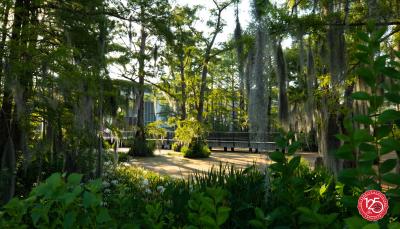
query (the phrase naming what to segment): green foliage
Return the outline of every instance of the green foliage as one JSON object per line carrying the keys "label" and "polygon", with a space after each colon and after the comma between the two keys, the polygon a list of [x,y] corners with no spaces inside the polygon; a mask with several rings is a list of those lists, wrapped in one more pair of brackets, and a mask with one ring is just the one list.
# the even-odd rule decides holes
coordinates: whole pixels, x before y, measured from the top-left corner
{"label": "green foliage", "polygon": [[183,146],[179,143],[176,142],[172,144],[172,150],[176,152],[181,152],[182,147]]}
{"label": "green foliage", "polygon": [[207,129],[205,125],[195,120],[190,119],[190,120],[177,121],[177,129],[176,127],[174,139],[180,144],[188,146],[195,140],[198,139],[205,139],[205,138],[207,134]]}
{"label": "green foliage", "polygon": [[[270,153],[269,157],[274,163],[269,166],[270,176],[270,186],[268,194],[268,204],[267,209],[270,211],[265,215],[258,210],[256,211],[257,217],[249,223],[257,228],[267,225],[275,227],[294,227],[298,224],[305,228],[341,228],[337,221],[339,208],[336,203],[336,199],[339,194],[336,190],[336,185],[332,175],[323,168],[315,168],[313,171],[309,169],[308,163],[303,161],[300,156],[294,154],[301,144],[294,141],[294,133],[289,133],[285,136],[281,136],[276,140],[277,144],[280,149]],[[291,221],[286,217],[291,214]]]}
{"label": "green foliage", "polygon": [[101,228],[112,227],[114,223],[111,218],[107,209],[102,206],[101,183],[99,180],[92,181],[85,184],[81,184],[82,175],[76,174],[71,174],[65,178],[60,173],[55,173],[44,182],[33,189],[28,198],[22,200],[14,198],[0,210],[0,228],[7,228],[82,228],[99,227]]}
{"label": "green foliage", "polygon": [[192,142],[189,146],[183,146],[181,149],[181,151],[184,156],[184,157],[191,158],[205,158],[210,156],[211,152],[207,145],[204,142],[200,141],[194,141],[196,142]]}
{"label": "green foliage", "polygon": [[215,188],[207,188],[205,193],[201,192],[196,192],[192,194],[191,198],[188,203],[190,209],[188,219],[195,226],[190,226],[186,228],[219,228],[226,222],[229,217],[229,212],[232,210],[223,202],[228,193],[220,187]]}
{"label": "green foliage", "polygon": [[129,155],[143,157],[153,156],[155,148],[156,148],[156,143],[154,140],[150,140],[142,141],[138,139],[134,139],[133,142],[133,144],[128,153]]}
{"label": "green foliage", "polygon": [[[386,217],[380,221],[381,225],[387,223],[390,217],[398,218],[400,205],[400,176],[392,171],[397,165],[399,160],[400,144],[399,138],[394,135],[394,130],[399,127],[398,122],[400,119],[400,112],[391,108],[391,106],[398,106],[400,103],[397,98],[400,94],[400,73],[397,69],[399,63],[392,60],[387,55],[383,55],[379,52],[381,40],[386,30],[385,28],[376,28],[372,26],[368,26],[368,33],[358,32],[358,37],[361,41],[357,48],[358,50],[355,56],[362,64],[357,70],[357,74],[360,79],[367,87],[365,91],[358,91],[353,93],[352,98],[356,100],[369,102],[368,113],[355,115],[353,120],[357,127],[353,126],[350,119],[345,121],[346,135],[340,135],[336,136],[345,143],[336,153],[337,157],[342,159],[355,161],[357,167],[344,169],[340,174],[338,178],[344,185],[344,196],[341,201],[344,207],[349,209],[356,214],[356,203],[357,199],[362,192],[370,189],[383,190],[383,185],[387,185],[387,190],[384,190],[389,199],[389,211]],[[379,225],[366,225],[366,221],[353,217],[345,220],[347,225],[351,228],[358,228],[362,227],[375,228],[379,228]],[[392,152],[397,152],[397,158],[392,158],[384,160],[382,156]]]}

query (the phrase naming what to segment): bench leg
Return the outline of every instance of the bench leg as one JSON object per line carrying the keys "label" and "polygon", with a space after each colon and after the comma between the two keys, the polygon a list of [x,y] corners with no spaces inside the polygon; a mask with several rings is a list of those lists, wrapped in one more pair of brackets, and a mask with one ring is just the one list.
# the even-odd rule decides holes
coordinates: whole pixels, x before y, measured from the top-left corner
{"label": "bench leg", "polygon": [[252,152],[252,148],[249,148],[249,152]]}
{"label": "bench leg", "polygon": [[231,152],[234,152],[234,147],[231,147]]}
{"label": "bench leg", "polygon": [[227,147],[224,147],[224,152],[227,152]]}

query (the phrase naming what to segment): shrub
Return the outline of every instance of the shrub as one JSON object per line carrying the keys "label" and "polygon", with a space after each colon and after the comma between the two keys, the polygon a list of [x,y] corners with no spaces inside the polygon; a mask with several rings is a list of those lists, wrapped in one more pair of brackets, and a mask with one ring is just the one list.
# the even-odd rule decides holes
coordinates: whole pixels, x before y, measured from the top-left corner
{"label": "shrub", "polygon": [[134,139],[133,144],[131,148],[128,153],[130,155],[143,157],[152,156],[154,155],[154,151],[156,147],[156,145],[155,141],[151,140],[146,140],[145,142],[138,140]]}
{"label": "shrub", "polygon": [[210,156],[211,152],[206,144],[200,141],[194,141],[194,143],[189,146],[183,146],[181,149],[182,154],[183,152],[184,157],[191,158],[206,158]]}
{"label": "shrub", "polygon": [[172,144],[172,150],[174,150],[176,152],[181,152],[182,145],[179,143],[176,142]]}
{"label": "shrub", "polygon": [[71,174],[65,180],[60,173],[55,173],[49,177],[46,181],[33,189],[28,198],[22,200],[15,198],[6,204],[0,212],[0,228],[86,228],[105,227],[110,228],[114,224],[107,209],[102,206],[101,184],[100,180],[93,181],[81,186],[82,175],[76,174]]}

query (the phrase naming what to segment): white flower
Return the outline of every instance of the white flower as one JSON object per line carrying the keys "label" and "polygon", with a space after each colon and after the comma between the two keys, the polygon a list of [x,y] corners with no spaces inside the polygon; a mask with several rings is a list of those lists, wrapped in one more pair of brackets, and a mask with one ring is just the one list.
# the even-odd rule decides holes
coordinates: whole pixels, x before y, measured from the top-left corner
{"label": "white flower", "polygon": [[151,194],[152,193],[150,189],[148,188],[144,191],[148,194]]}
{"label": "white flower", "polygon": [[149,185],[149,181],[146,179],[145,178],[142,182],[142,186],[148,186]]}
{"label": "white flower", "polygon": [[127,162],[123,162],[122,165],[128,167],[131,165]]}
{"label": "white flower", "polygon": [[103,187],[107,188],[108,187],[110,186],[109,182],[105,181],[102,182]]}
{"label": "white flower", "polygon": [[114,185],[117,185],[118,183],[118,181],[117,180],[113,180],[110,182]]}
{"label": "white flower", "polygon": [[157,190],[158,192],[163,193],[165,190],[166,189],[162,186],[157,186]]}
{"label": "white flower", "polygon": [[189,186],[189,190],[192,191],[193,191],[193,185],[191,183]]}
{"label": "white flower", "polygon": [[105,193],[110,193],[111,191],[111,190],[107,188],[107,189],[104,190]]}

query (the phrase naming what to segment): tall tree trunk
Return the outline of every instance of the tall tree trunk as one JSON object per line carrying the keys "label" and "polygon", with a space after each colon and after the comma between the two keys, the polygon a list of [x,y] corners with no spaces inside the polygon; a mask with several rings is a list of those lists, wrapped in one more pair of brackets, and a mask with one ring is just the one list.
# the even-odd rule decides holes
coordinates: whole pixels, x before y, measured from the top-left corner
{"label": "tall tree trunk", "polygon": [[15,192],[16,175],[16,147],[18,147],[18,139],[20,135],[18,120],[15,109],[13,109],[13,101],[14,99],[12,91],[12,86],[15,82],[16,78],[16,71],[13,66],[20,60],[22,26],[25,21],[30,19],[26,16],[30,15],[25,12],[29,11],[28,7],[23,0],[16,0],[13,8],[14,16],[10,41],[9,56],[5,61],[4,76],[5,76],[4,83],[3,99],[0,111],[0,152],[2,152],[0,171],[6,172],[6,175],[1,177],[0,193],[2,197],[2,202],[8,202],[13,196]]}
{"label": "tall tree trunk", "polygon": [[276,50],[276,67],[277,79],[279,91],[278,102],[279,100],[279,119],[282,125],[287,132],[288,129],[288,115],[289,117],[288,110],[288,99],[286,90],[287,80],[287,68],[286,63],[283,52],[282,47],[280,42],[279,41]]}
{"label": "tall tree trunk", "polygon": [[146,42],[148,34],[145,30],[144,24],[143,26],[142,24],[141,31],[140,43],[139,58],[138,60],[139,64],[139,75],[138,73],[139,79],[138,100],[139,105],[138,110],[138,114],[137,123],[138,129],[135,136],[137,140],[141,142],[145,142],[146,138],[145,133],[144,112],[144,92],[145,86],[144,82],[145,76],[145,55]]}
{"label": "tall tree trunk", "polygon": [[186,92],[186,88],[185,69],[184,58],[183,53],[179,58],[179,66],[181,82],[181,92],[182,96],[181,101],[181,120],[185,120],[187,115],[186,108],[186,103],[187,97]]}

